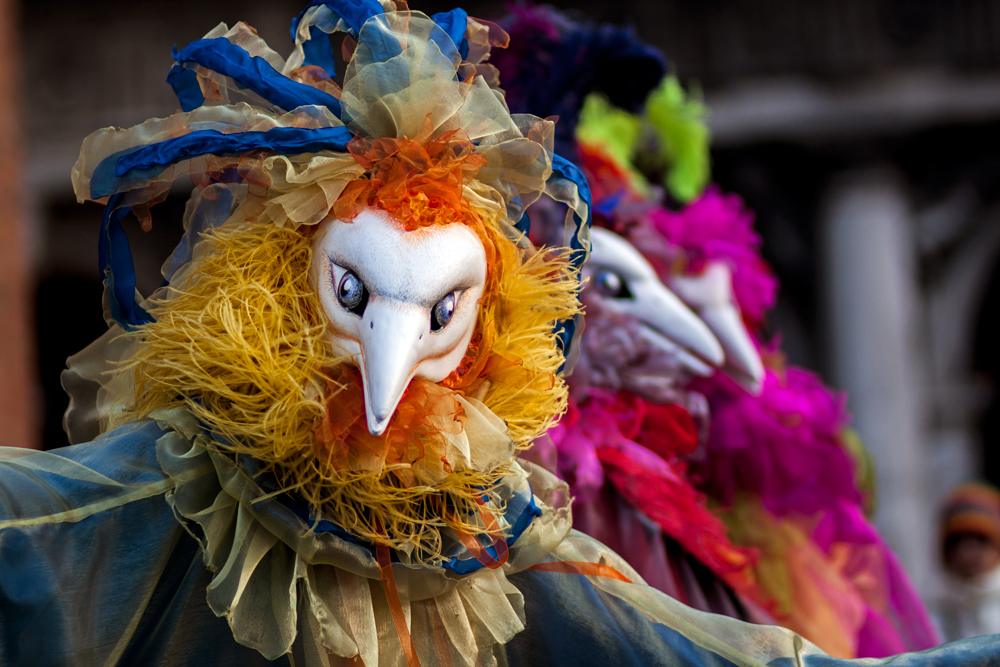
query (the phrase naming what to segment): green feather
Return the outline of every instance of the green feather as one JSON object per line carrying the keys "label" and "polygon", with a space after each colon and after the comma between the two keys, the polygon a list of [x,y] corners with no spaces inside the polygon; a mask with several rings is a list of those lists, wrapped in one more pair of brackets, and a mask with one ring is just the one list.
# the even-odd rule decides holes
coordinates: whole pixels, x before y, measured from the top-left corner
{"label": "green feather", "polygon": [[674,198],[682,202],[687,202],[698,196],[708,183],[710,176],[710,132],[704,120],[708,111],[697,94],[688,97],[675,75],[670,75],[663,80],[657,90],[651,94],[646,103],[646,117],[659,138],[661,155],[670,165],[663,183]]}

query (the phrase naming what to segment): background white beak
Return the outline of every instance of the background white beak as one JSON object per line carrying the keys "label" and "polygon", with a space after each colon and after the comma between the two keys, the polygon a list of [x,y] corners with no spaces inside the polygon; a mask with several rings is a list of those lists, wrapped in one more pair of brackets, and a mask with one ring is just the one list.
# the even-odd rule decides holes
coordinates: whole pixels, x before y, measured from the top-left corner
{"label": "background white beak", "polygon": [[765,373],[762,361],[758,352],[747,332],[739,312],[735,305],[729,303],[707,307],[701,311],[701,317],[717,336],[725,351],[726,359],[726,371],[747,390],[754,394],[760,394]]}
{"label": "background white beak", "polygon": [[700,276],[675,276],[671,281],[671,285],[682,299],[694,309],[716,336],[725,353],[725,369],[733,378],[751,393],[758,394],[761,390],[765,372],[761,358],[743,322],[732,295],[732,277],[729,268],[720,262],[712,262]]}
{"label": "background white beak", "polygon": [[[667,351],[677,353],[692,372],[702,375],[710,373],[712,368],[721,366],[725,358],[723,348],[710,329],[676,296],[659,282],[645,281],[633,285],[637,316],[640,321],[659,336],[645,336],[646,339]],[[657,341],[660,336],[665,340]]]}
{"label": "background white beak", "polygon": [[689,371],[699,375],[709,375],[714,367],[721,366],[724,360],[723,348],[707,326],[667,287],[661,282],[654,269],[635,247],[625,239],[606,229],[595,227],[592,231],[593,248],[590,263],[595,276],[603,270],[611,271],[627,284],[630,299],[606,295],[596,288],[603,305],[616,312],[632,316],[643,324],[642,337],[658,349],[676,357]]}
{"label": "background white beak", "polygon": [[410,307],[397,302],[374,299],[366,306],[361,329],[361,359],[358,364],[362,372],[367,423],[369,432],[375,436],[383,435],[420,359],[419,349],[422,339],[430,334],[428,313],[425,309]]}

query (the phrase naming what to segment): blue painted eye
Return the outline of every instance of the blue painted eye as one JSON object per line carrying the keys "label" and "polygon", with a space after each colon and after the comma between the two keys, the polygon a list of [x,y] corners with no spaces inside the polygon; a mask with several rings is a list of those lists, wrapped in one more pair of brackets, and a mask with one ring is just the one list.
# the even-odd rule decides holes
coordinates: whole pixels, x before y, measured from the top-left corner
{"label": "blue painted eye", "polygon": [[433,308],[431,314],[431,331],[438,331],[444,328],[451,320],[454,314],[456,306],[456,293],[453,292],[442,298]]}
{"label": "blue painted eye", "polygon": [[594,279],[594,284],[599,293],[610,298],[621,299],[631,299],[633,296],[626,281],[618,274],[608,269],[604,269],[597,273]]}
{"label": "blue painted eye", "polygon": [[360,279],[351,271],[347,270],[341,279],[337,289],[337,297],[342,306],[347,310],[359,316],[363,314],[367,301],[367,291]]}

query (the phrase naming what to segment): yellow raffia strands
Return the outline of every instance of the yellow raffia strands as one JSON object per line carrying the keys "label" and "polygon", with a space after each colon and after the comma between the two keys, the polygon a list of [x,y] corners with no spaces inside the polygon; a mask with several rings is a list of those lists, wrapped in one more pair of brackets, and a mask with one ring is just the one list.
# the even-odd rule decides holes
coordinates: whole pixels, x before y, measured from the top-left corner
{"label": "yellow raffia strands", "polygon": [[[489,531],[478,512],[480,499],[507,474],[507,465],[485,472],[468,470],[451,474],[440,485],[403,487],[389,467],[376,473],[336,469],[315,455],[313,431],[330,397],[321,371],[346,361],[335,356],[325,340],[325,316],[308,278],[312,254],[309,230],[282,229],[268,223],[234,220],[204,235],[201,260],[186,282],[170,289],[167,297],[152,307],[156,321],[128,334],[141,343],[121,371],[132,373],[136,388],[133,403],[122,419],[143,418],[161,406],[184,406],[213,433],[223,451],[249,454],[273,471],[281,488],[303,497],[317,516],[326,517],[360,539],[409,552],[414,561],[432,564],[441,557],[441,531],[445,527],[475,535]],[[505,238],[498,246],[499,297],[480,315],[480,326],[495,326],[493,353],[522,360],[518,367],[499,372],[489,384],[482,402],[507,423],[518,446],[524,449],[566,409],[567,389],[557,370],[564,361],[551,328],[554,322],[578,313],[577,279],[563,256],[539,253],[528,256]]]}
{"label": "yellow raffia strands", "polygon": [[579,313],[577,297],[579,283],[565,255],[536,252],[525,259],[522,251],[512,243],[498,243],[500,284],[498,301],[495,308],[484,309],[482,327],[491,319],[496,332],[492,353],[523,361],[523,366],[511,370],[509,379],[492,382],[482,402],[506,423],[519,449],[528,449],[536,437],[544,433],[565,410],[568,398],[568,389],[559,371],[564,361],[553,327],[556,321],[568,319]]}

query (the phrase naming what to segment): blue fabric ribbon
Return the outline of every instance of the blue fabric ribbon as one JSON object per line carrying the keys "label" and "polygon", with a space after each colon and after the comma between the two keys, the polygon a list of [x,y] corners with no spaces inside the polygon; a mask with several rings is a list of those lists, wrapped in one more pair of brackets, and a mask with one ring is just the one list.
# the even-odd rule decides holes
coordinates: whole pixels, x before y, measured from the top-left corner
{"label": "blue fabric ribbon", "polygon": [[224,134],[215,130],[203,130],[107,157],[96,168],[91,181],[91,199],[108,197],[99,238],[99,269],[105,281],[110,299],[110,310],[115,321],[128,330],[151,321],[152,317],[135,302],[135,271],[128,241],[121,224],[130,210],[121,191],[127,178],[132,181],[154,177],[169,166],[198,155],[237,156],[257,149],[282,154],[312,153],[327,150],[342,152],[353,135],[344,127],[311,129],[279,127],[263,132]]}
{"label": "blue fabric ribbon", "polygon": [[[381,5],[375,0],[312,0],[300,14],[293,19],[291,26],[292,39],[295,40],[298,28],[307,10],[325,4],[338,19],[343,19],[353,36],[357,37],[362,25],[371,17],[383,12]],[[329,36],[316,26],[311,26],[309,33],[310,37],[303,45],[304,64],[318,66],[325,70],[331,77],[336,75],[335,58]]]}
{"label": "blue fabric ribbon", "polygon": [[[349,34],[357,38],[364,23],[373,17],[384,13],[380,5],[372,0],[313,0],[292,22],[291,30],[293,41],[297,36],[297,32],[307,10],[320,5],[326,6],[333,14],[336,19],[342,19],[347,24]],[[447,57],[451,58],[456,53],[464,59],[468,56],[469,46],[465,36],[469,16],[463,9],[457,8],[450,11],[435,14],[431,17],[450,39],[451,44],[437,36],[431,36]],[[309,40],[303,43],[304,64],[322,67],[331,76],[335,75],[335,59],[328,35],[317,27],[311,26]],[[371,41],[374,35],[369,35],[368,47],[371,51],[376,62],[384,62],[399,54],[399,45],[394,41],[386,41],[379,45]]]}
{"label": "blue fabric ribbon", "polygon": [[131,252],[127,237],[121,225],[121,220],[131,211],[124,201],[124,195],[119,193],[111,196],[106,206],[102,221],[98,244],[99,258],[99,270],[105,282],[112,318],[127,330],[152,321],[152,317],[135,301],[135,275]]}
{"label": "blue fabric ribbon", "polygon": [[[429,39],[437,44],[445,59],[452,61],[459,57],[467,57],[469,48],[464,36],[467,29],[468,16],[463,9],[455,9],[450,11],[436,14],[431,17],[441,30],[431,32]],[[388,28],[381,30],[370,29],[365,32],[365,46],[369,50],[373,61],[381,63],[387,62],[401,53],[399,41]],[[405,70],[401,70],[397,76],[388,78],[397,82],[398,89],[408,85],[408,76],[405,76]],[[384,23],[385,19],[383,15],[375,19]],[[385,36],[384,40],[379,38]]]}
{"label": "blue fabric ribbon", "polygon": [[325,5],[339,18],[344,20],[348,27],[352,36],[357,37],[362,25],[371,17],[385,12],[378,0],[311,0],[301,12],[293,20],[291,26],[291,34],[294,42],[298,27],[301,21],[308,10],[316,6]]}
{"label": "blue fabric ribbon", "polygon": [[[294,81],[277,71],[264,59],[250,54],[224,37],[194,41],[179,51],[174,50],[173,55],[177,63],[168,74],[167,81],[173,89],[184,111],[190,111],[203,105],[205,101],[196,73],[185,67],[185,63],[195,63],[226,76],[286,111],[305,105],[323,105],[341,116],[341,103],[336,98],[311,86]],[[343,19],[352,35],[357,36],[366,21],[383,13],[381,5],[375,0],[313,0],[292,22],[293,40],[307,9],[324,4],[338,19]],[[469,46],[464,37],[467,29],[468,14],[460,8],[436,14],[432,18],[450,39],[446,40],[440,35],[432,36],[448,59],[460,54],[462,58],[468,56]],[[303,43],[304,64],[319,66],[331,76],[335,75],[335,59],[328,35],[314,25],[310,30],[310,39]],[[384,62],[400,53],[399,44],[392,40],[383,40],[383,43],[368,43],[376,62]]]}
{"label": "blue fabric ribbon", "polygon": [[[518,494],[508,500],[505,517],[509,521],[516,511],[517,518],[512,524],[509,536],[505,538],[506,545],[511,548],[521,535],[542,512],[535,502],[533,493],[529,483],[529,490],[527,494]],[[472,574],[486,565],[476,558],[460,559],[455,557],[441,564],[442,566],[458,575]],[[495,545],[481,543],[484,549],[491,558],[497,561],[499,557]]]}
{"label": "blue fabric ribbon", "polygon": [[[462,59],[468,58],[469,45],[465,37],[468,24],[468,14],[460,7],[447,12],[434,14],[431,18],[446,33],[457,48]],[[449,55],[452,49],[451,45],[442,44],[440,40],[436,40],[443,53]]]}
{"label": "blue fabric ribbon", "polygon": [[170,165],[201,155],[232,157],[255,151],[289,155],[327,151],[344,152],[353,135],[345,126],[316,129],[277,127],[262,131],[223,134],[217,130],[200,130],[160,142],[113,154],[102,160],[95,169],[90,182],[90,199],[99,199],[129,188],[127,183],[155,177]]}
{"label": "blue fabric ribbon", "polygon": [[340,101],[331,95],[311,86],[294,81],[277,71],[264,59],[258,56],[252,56],[244,49],[234,44],[224,37],[197,40],[179,51],[174,50],[173,55],[178,64],[172,68],[166,80],[174,89],[184,111],[190,111],[201,106],[204,102],[196,77],[186,73],[184,63],[195,63],[226,76],[256,93],[271,103],[287,111],[306,105],[325,106],[339,116],[341,111]]}
{"label": "blue fabric ribbon", "polygon": [[[590,188],[585,176],[577,166],[562,156],[553,154],[553,177],[562,177],[575,184],[580,198],[588,204],[587,220],[583,220],[574,210],[574,218],[577,226],[570,242],[571,255],[570,260],[575,268],[581,269],[587,257],[587,253],[580,239],[580,234],[583,229],[591,226],[592,219],[591,204],[592,197]],[[561,321],[557,326],[557,335],[564,355],[568,356],[573,338],[577,328],[578,322],[577,318]]]}

